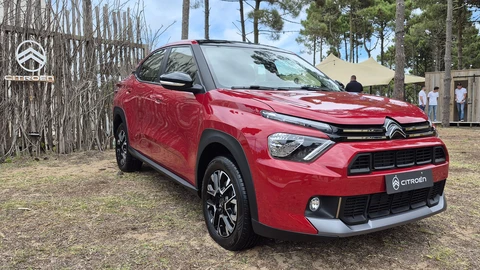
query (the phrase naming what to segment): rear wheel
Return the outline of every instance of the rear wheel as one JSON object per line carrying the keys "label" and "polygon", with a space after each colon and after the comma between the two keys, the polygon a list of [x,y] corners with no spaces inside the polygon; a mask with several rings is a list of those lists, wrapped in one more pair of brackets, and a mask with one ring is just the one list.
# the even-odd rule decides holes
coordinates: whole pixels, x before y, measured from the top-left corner
{"label": "rear wheel", "polygon": [[211,237],[220,245],[226,249],[233,251],[247,249],[255,245],[259,237],[253,232],[247,195],[242,176],[234,163],[229,159],[225,157],[217,157],[210,162],[207,168],[203,181],[202,192],[203,210],[207,228]]}
{"label": "rear wheel", "polygon": [[117,129],[115,134],[116,144],[116,158],[118,166],[121,171],[127,172],[131,172],[135,171],[140,170],[141,166],[142,166],[142,162],[133,157],[128,151],[128,136],[127,130],[123,122]]}

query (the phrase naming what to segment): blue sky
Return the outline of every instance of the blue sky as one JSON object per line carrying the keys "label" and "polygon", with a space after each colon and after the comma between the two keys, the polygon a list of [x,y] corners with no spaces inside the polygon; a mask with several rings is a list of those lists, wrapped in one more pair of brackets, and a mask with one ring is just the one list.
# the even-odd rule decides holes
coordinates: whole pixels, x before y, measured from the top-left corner
{"label": "blue sky", "polygon": [[[145,7],[145,18],[151,29],[155,31],[163,26],[165,27],[176,21],[160,38],[157,43],[157,47],[170,42],[181,40],[182,0],[143,0]],[[232,2],[227,2],[219,0],[210,0],[211,11],[210,16],[210,39],[236,40],[241,41],[241,37],[238,30],[233,23],[240,27],[239,20],[239,6],[238,1]],[[281,35],[279,40],[272,40],[265,36],[260,35],[260,43],[274,46],[291,51],[298,54],[310,62],[312,62],[312,56],[304,52],[306,49],[295,41],[299,33],[289,31],[299,31],[301,28],[300,21],[306,19],[305,7],[297,18],[286,17],[289,20],[297,23],[292,23],[285,21],[284,29],[286,32]],[[190,13],[189,32],[189,39],[204,39],[204,9],[201,7],[197,9],[191,9]],[[368,56],[361,46],[359,52],[359,61],[367,60]],[[253,29],[251,20],[247,20],[246,25],[246,32],[250,33]],[[380,53],[380,46],[379,43],[372,53],[374,60]],[[385,48],[393,44],[393,33],[390,33]],[[248,5],[244,3],[245,17],[252,8]],[[474,17],[478,17],[480,12],[477,9],[474,13]],[[249,34],[248,38],[253,41],[253,34]],[[476,22],[476,27],[480,29],[480,24]],[[316,62],[319,63],[319,56],[318,53]],[[190,0],[192,4],[197,0]],[[136,0],[131,0],[130,4]],[[342,52],[345,50],[341,48]]]}
{"label": "blue sky", "polygon": [[[180,40],[181,36],[181,28],[182,0],[144,0],[146,8],[145,13],[146,21],[154,31],[163,25],[164,27],[176,21],[161,37],[157,45],[160,46],[169,42]],[[239,6],[238,2],[226,2],[218,0],[210,0],[211,11],[210,18],[210,39],[217,39],[236,40],[241,41],[241,37],[233,22],[239,27]],[[300,21],[306,18],[305,8],[297,18],[286,18],[297,23],[285,22],[284,29],[286,32],[281,35],[279,40],[271,40],[266,36],[260,36],[260,43],[271,45],[291,51],[300,55],[308,61],[312,63],[312,55],[302,52],[306,49],[295,41],[299,33],[290,31],[297,31],[301,29]],[[199,9],[191,9],[190,16],[189,39],[200,39],[204,38],[204,10],[201,6]],[[253,30],[252,21],[247,21],[246,25],[247,33]],[[366,52],[360,52],[359,61],[365,60],[367,56]],[[245,4],[245,18],[252,8]],[[253,41],[253,34],[249,34],[248,38]],[[374,58],[379,52],[379,48],[373,54]],[[317,64],[319,61],[319,55],[317,55]]]}

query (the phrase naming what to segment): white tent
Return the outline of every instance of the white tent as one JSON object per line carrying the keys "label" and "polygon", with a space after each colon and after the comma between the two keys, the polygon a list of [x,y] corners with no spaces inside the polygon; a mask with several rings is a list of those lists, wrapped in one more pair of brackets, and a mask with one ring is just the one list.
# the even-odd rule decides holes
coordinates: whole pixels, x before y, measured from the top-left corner
{"label": "white tent", "polygon": [[[353,63],[347,62],[331,54],[319,64],[316,67],[331,78],[339,81],[346,85],[350,80],[351,75],[356,75],[358,81],[365,87],[379,85],[388,85],[393,80],[395,71],[383,66],[375,61],[372,57],[360,63]],[[416,83],[424,83],[426,78],[405,74],[405,84]]]}

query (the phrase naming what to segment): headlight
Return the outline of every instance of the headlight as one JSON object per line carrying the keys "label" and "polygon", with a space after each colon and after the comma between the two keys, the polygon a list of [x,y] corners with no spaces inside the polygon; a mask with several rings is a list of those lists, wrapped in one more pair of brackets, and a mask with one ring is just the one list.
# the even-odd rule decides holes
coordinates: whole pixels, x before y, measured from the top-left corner
{"label": "headlight", "polygon": [[270,153],[272,157],[294,161],[307,162],[312,161],[323,153],[334,144],[334,142],[326,139],[317,138],[300,135],[289,134],[285,133],[276,133],[268,136],[268,144]]}
{"label": "headlight", "polygon": [[310,120],[291,116],[280,114],[274,112],[266,111],[261,111],[262,116],[268,119],[276,120],[277,121],[284,122],[297,125],[316,129],[328,134],[332,134],[333,130],[331,126],[325,123]]}

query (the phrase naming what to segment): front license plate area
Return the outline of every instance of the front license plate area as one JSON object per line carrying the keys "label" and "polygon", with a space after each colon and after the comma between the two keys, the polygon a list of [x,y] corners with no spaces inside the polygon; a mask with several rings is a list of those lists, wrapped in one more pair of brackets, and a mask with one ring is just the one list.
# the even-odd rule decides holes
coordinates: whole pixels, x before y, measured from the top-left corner
{"label": "front license plate area", "polygon": [[430,187],[434,186],[433,185],[433,175],[431,169],[426,170],[422,170],[386,175],[385,179],[387,194],[393,194],[413,190]]}

